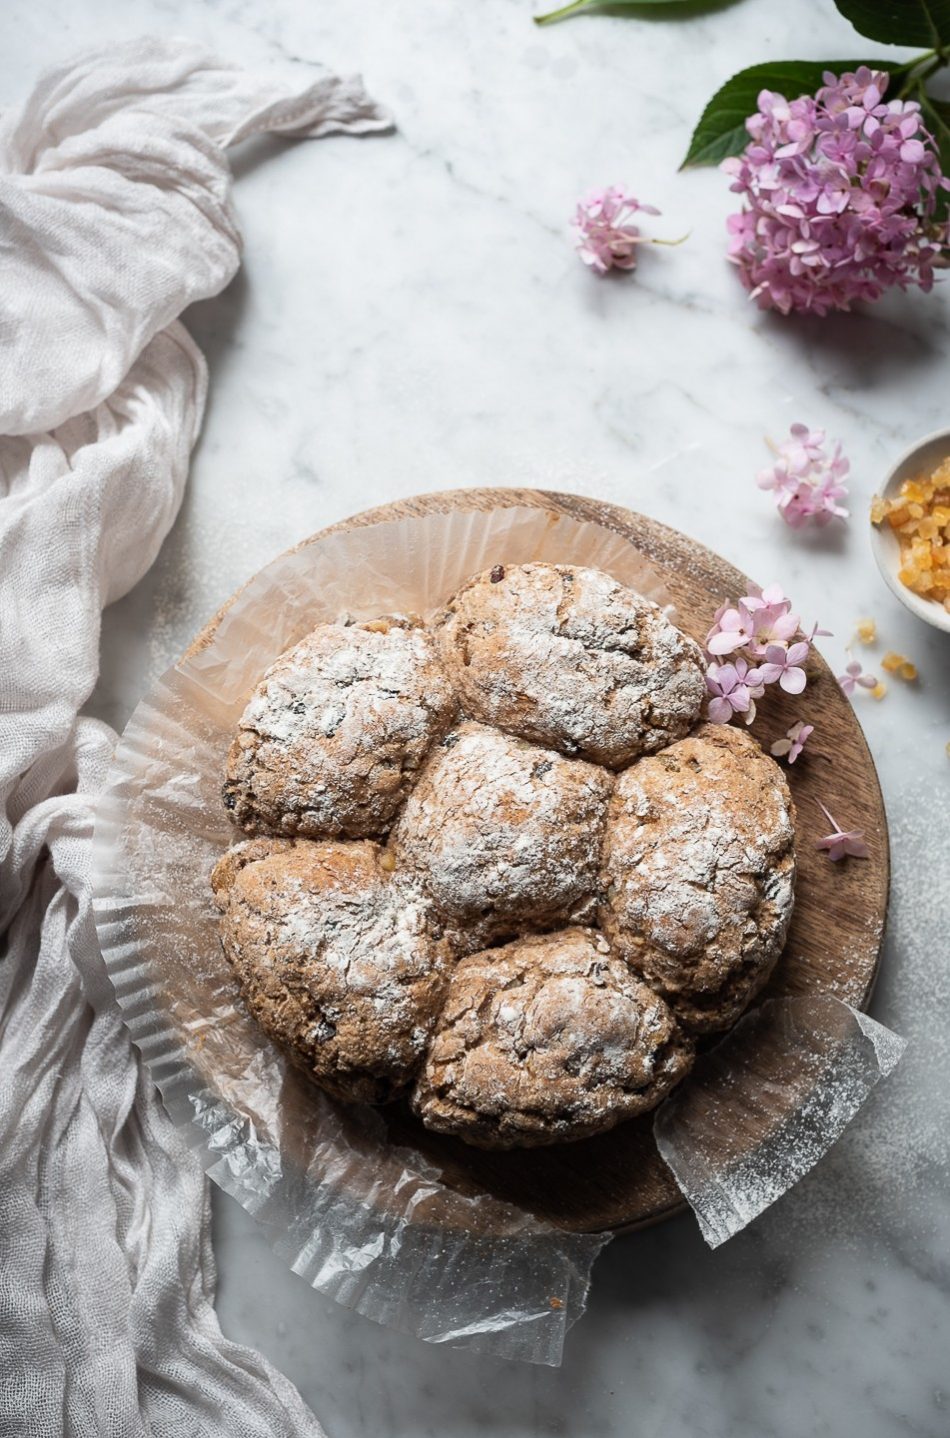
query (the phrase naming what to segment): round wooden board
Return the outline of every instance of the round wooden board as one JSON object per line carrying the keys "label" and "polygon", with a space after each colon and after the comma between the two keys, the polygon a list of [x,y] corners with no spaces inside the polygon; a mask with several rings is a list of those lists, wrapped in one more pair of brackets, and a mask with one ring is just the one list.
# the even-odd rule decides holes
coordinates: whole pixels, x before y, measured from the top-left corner
{"label": "round wooden board", "polygon": [[[762,707],[753,732],[766,747],[805,712],[816,728],[805,756],[787,771],[798,813],[798,878],[796,906],[786,948],[764,996],[828,992],[858,1007],[866,1007],[873,987],[883,939],[889,889],[889,861],[886,817],[875,768],[854,712],[825,662],[814,651],[810,661],[807,706],[775,689]],[[684,1207],[681,1196],[652,1139],[652,1114],[626,1123],[592,1140],[541,1149],[490,1154],[426,1130],[400,1105],[382,1111],[394,1143],[411,1145],[440,1167],[445,1183],[462,1192],[486,1190],[564,1228],[580,1231],[623,1230],[657,1222]],[[602,525],[629,542],[660,570],[677,606],[677,623],[700,641],[706,635],[713,612],[724,600],[747,592],[749,580],[726,561],[680,533],[623,508],[569,494],[523,489],[464,489],[417,496],[361,513],[325,530],[323,534],[425,513],[530,506],[550,512],[554,523],[561,514]],[[869,842],[871,859],[834,864],[812,842],[828,828],[817,802],[819,798],[846,827],[862,828]],[[234,595],[190,646],[191,655],[211,640]],[[301,550],[321,536],[316,534],[295,547]]]}

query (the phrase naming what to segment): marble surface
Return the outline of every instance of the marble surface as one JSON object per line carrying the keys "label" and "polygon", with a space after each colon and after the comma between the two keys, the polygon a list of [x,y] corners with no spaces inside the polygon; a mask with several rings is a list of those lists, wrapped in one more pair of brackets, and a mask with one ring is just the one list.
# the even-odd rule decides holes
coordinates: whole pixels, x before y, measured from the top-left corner
{"label": "marble surface", "polygon": [[[561,1434],[596,1438],[800,1438],[801,1434],[946,1435],[950,1428],[946,1346],[950,1315],[950,957],[947,938],[950,639],[912,620],[875,572],[863,514],[887,462],[918,434],[949,423],[950,283],[936,296],[896,298],[865,314],[812,323],[764,318],[751,308],[723,259],[723,223],[731,198],[719,173],[676,173],[701,104],[729,72],[765,57],[852,54],[863,48],[827,0],[747,0],[680,21],[588,16],[539,32],[527,1],[270,0],[9,0],[0,59],[0,94],[12,102],[47,62],[110,37],[152,30],[187,33],[248,64],[357,68],[399,122],[392,137],[293,145],[260,142],[235,158],[247,264],[228,292],[186,316],[212,367],[211,402],[183,510],[150,576],[104,618],[102,679],[91,708],[120,727],[147,685],[237,585],[280,549],[349,512],[409,493],[459,484],[530,483],[605,497],[676,525],[765,581],[776,580],[837,635],[822,646],[840,664],[856,617],[873,614],[887,645],[915,657],[923,678],[914,690],[895,683],[880,705],[859,694],[860,713],[883,780],[892,828],[895,874],[889,939],[873,1012],[911,1040],[906,1059],[819,1168],[745,1233],[712,1254],[689,1217],[613,1243],[597,1263],[589,1311],[570,1336],[561,1371],[529,1370],[430,1348],[348,1314],[311,1292],[270,1254],[251,1219],[228,1198],[214,1198],[221,1320],[228,1333],[261,1347],[297,1383],[333,1438],[533,1438]],[[854,523],[813,536],[788,533],[752,479],[766,457],[763,440],[800,417],[841,437],[853,462]],[[688,240],[679,248],[647,252],[636,276],[598,283],[571,254],[565,223],[579,190],[621,180],[664,211],[652,232]]]}

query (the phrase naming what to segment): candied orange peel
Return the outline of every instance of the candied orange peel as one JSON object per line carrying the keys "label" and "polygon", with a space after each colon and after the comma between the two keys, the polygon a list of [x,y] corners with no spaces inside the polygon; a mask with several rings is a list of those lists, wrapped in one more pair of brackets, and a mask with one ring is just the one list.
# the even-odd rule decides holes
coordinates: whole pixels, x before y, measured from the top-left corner
{"label": "candied orange peel", "polygon": [[900,567],[897,575],[905,586],[923,597],[942,604],[950,612],[950,456],[929,475],[904,480],[896,497],[892,499],[875,496],[871,505],[871,522],[876,525],[888,524],[897,536],[900,546]]}
{"label": "candied orange peel", "polygon": [[864,618],[857,621],[856,628],[856,634],[861,643],[869,646],[874,644],[877,639],[877,631],[875,619],[870,618]]}
{"label": "candied orange peel", "polygon": [[914,663],[902,655],[893,651],[889,651],[882,657],[881,666],[887,672],[896,675],[906,682],[914,682],[918,677],[918,671]]}

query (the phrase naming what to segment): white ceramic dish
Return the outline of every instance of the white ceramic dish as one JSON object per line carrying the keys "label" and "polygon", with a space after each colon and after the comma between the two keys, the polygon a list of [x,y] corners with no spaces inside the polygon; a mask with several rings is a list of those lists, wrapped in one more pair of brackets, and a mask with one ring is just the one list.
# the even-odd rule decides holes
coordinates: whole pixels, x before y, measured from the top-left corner
{"label": "white ceramic dish", "polygon": [[[898,538],[888,524],[870,526],[872,549],[879,568],[890,589],[913,614],[937,628],[950,633],[950,612],[940,603],[920,596],[903,584],[898,576],[900,565],[900,550]],[[886,499],[896,497],[903,480],[919,475],[931,473],[942,460],[950,456],[950,428],[925,436],[904,452],[889,471],[879,492]]]}

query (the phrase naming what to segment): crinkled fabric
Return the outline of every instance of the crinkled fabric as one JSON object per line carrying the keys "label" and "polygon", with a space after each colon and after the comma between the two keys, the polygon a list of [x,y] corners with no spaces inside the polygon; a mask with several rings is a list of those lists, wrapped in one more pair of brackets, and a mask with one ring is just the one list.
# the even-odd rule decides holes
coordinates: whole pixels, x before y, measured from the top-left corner
{"label": "crinkled fabric", "polygon": [[108,398],[149,340],[193,303],[218,293],[236,273],[241,254],[225,148],[256,133],[274,132],[314,137],[341,131],[359,133],[387,128],[389,119],[366,95],[359,80],[325,76],[302,90],[225,65],[193,43],[142,39],[57,69],[40,81],[24,108],[0,123],[0,241],[4,254],[4,281],[0,298],[0,333],[4,351],[0,375],[0,434],[24,434],[50,428]]}
{"label": "crinkled fabric", "polygon": [[0,977],[0,1431],[44,1438],[56,1433],[137,1434],[317,1435],[323,1432],[294,1389],[262,1357],[223,1338],[215,1317],[207,1187],[198,1164],[166,1116],[123,1025],[101,960],[91,915],[90,864],[93,799],[105,776],[115,737],[104,725],[78,716],[97,678],[101,610],[130,589],[150,566],[178,510],[207,395],[204,360],[176,318],[188,304],[221,291],[239,267],[240,239],[231,202],[226,147],[263,130],[302,136],[384,129],[389,121],[355,82],[326,75],[306,88],[228,67],[190,42],[144,39],[82,57],[42,78],[22,108],[0,123],[0,244],[5,266],[0,311]]}

